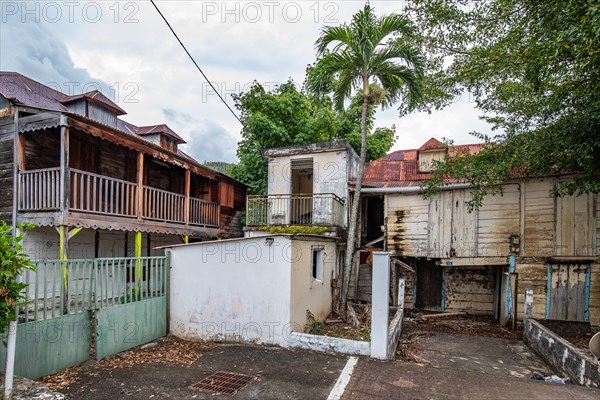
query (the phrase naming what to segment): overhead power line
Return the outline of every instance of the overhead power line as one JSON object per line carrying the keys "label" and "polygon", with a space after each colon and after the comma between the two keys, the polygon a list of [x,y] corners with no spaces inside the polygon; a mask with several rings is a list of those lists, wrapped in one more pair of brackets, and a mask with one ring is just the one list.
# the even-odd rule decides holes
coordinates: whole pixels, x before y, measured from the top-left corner
{"label": "overhead power line", "polygon": [[231,107],[227,104],[225,100],[217,90],[200,67],[181,40],[170,24],[166,18],[157,6],[154,0],[150,0],[152,4],[162,18],[177,40],[181,46],[187,54],[198,70],[223,103],[240,123],[243,123],[238,116]]}

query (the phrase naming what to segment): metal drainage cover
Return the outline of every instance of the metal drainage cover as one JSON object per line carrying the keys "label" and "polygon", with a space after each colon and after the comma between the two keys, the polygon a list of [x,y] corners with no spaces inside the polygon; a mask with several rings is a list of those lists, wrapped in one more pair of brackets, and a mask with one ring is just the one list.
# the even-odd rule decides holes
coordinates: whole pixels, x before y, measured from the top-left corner
{"label": "metal drainage cover", "polygon": [[256,378],[247,375],[236,373],[219,371],[190,386],[191,389],[196,389],[209,392],[216,394],[231,396],[235,394],[250,383],[250,382]]}

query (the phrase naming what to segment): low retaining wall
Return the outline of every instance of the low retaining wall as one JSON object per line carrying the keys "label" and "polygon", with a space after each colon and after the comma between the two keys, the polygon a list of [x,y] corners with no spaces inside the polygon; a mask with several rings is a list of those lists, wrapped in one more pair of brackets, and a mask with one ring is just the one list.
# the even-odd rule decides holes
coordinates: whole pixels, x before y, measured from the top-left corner
{"label": "low retaining wall", "polygon": [[365,341],[358,341],[340,338],[293,332],[289,334],[287,341],[287,347],[298,348],[309,350],[324,352],[329,352],[342,354],[365,355],[370,355],[370,343]]}
{"label": "low retaining wall", "polygon": [[578,351],[573,345],[544,326],[539,322],[530,318],[526,318],[524,324],[523,341],[538,355],[547,363],[570,378],[575,383],[586,386],[593,387],[600,387],[600,372],[598,363],[594,360]]}

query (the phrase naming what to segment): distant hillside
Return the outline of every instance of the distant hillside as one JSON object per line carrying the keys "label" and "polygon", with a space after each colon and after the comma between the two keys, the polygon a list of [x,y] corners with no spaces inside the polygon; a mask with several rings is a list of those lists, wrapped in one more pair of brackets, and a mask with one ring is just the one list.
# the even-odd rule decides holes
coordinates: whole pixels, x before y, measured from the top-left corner
{"label": "distant hillside", "polygon": [[209,162],[207,161],[202,164],[212,169],[222,173],[227,174],[226,169],[231,166],[233,166],[236,164],[231,163],[215,161],[213,162]]}

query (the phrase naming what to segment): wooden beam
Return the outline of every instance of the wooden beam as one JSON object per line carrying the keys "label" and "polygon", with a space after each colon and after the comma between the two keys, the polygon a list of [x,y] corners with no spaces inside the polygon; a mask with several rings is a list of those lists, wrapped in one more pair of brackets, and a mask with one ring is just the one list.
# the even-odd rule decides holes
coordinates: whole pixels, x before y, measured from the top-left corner
{"label": "wooden beam", "polygon": [[190,191],[191,175],[191,171],[187,168],[185,171],[185,192],[184,215],[184,222],[187,226],[189,224],[190,216]]}
{"label": "wooden beam", "polygon": [[18,170],[21,171],[25,170],[25,153],[26,145],[25,136],[21,134],[18,135],[17,152],[17,158]]}
{"label": "wooden beam", "polygon": [[135,234],[135,238],[134,255],[137,259],[136,264],[136,269],[138,281],[141,281],[141,263],[142,241],[142,232],[138,230]]}
{"label": "wooden beam", "polygon": [[361,247],[363,247],[363,248],[372,246],[373,245],[384,240],[384,236],[382,236],[368,243]]}
{"label": "wooden beam", "polygon": [[69,128],[65,125],[61,125],[60,142],[60,197],[61,195],[60,207],[61,211],[66,212],[69,207],[69,167]]}
{"label": "wooden beam", "polygon": [[395,258],[391,258],[392,263],[393,263],[403,268],[404,268],[413,273],[415,273],[415,271],[412,267],[405,263]]}
{"label": "wooden beam", "polygon": [[137,159],[137,216],[138,220],[141,220],[143,215],[143,206],[144,202],[143,193],[143,187],[144,165],[144,155],[142,152],[138,152]]}

